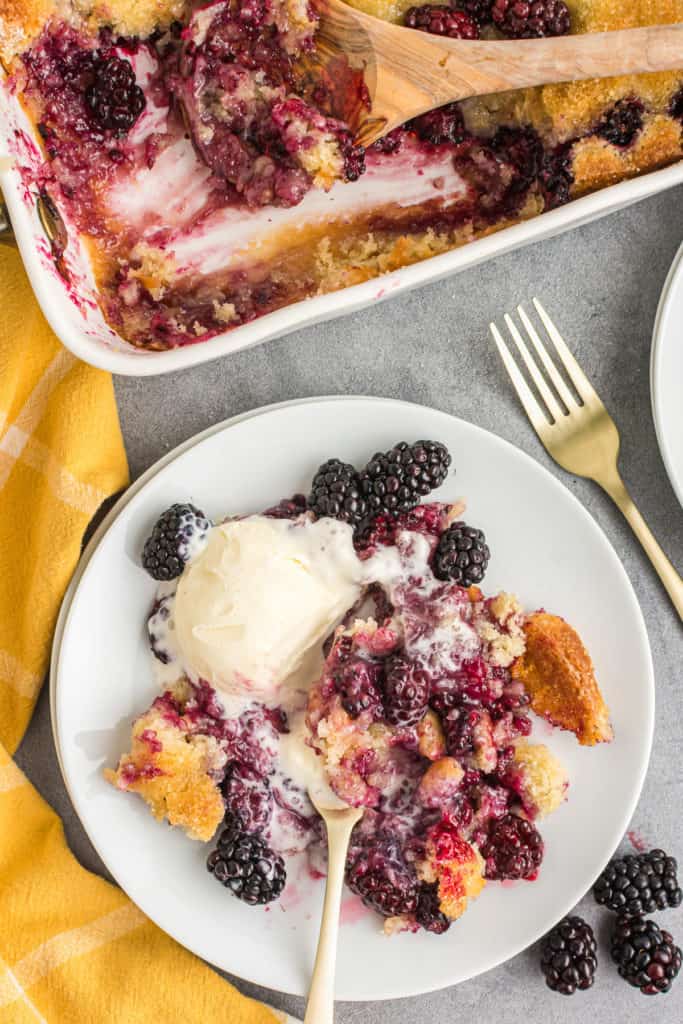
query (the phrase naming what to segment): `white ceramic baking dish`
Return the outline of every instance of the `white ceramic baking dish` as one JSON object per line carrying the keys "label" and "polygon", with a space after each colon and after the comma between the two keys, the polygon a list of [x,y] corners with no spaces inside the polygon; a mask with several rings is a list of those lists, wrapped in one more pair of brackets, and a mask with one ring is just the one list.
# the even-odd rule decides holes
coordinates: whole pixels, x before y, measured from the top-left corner
{"label": "white ceramic baking dish", "polygon": [[35,196],[24,187],[18,172],[3,155],[28,164],[40,159],[30,126],[17,100],[11,96],[4,83],[0,83],[0,182],[12,223],[14,233],[34,290],[45,315],[64,345],[85,361],[118,374],[142,376],[160,374],[198,365],[293,331],[362,308],[428,282],[434,281],[516,248],[588,222],[683,181],[683,162],[615,185],[547,213],[457,249],[352,287],[299,302],[203,342],[163,352],[138,350],[121,339],[105,322],[98,307],[89,265],[75,232],[70,230],[66,258],[72,277],[69,288],[55,270],[36,209]]}

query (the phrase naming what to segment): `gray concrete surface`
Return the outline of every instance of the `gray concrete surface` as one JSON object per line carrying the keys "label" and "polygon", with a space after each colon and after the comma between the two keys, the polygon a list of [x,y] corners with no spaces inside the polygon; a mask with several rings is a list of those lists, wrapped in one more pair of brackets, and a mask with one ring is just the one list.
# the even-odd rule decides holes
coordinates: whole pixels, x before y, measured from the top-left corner
{"label": "gray concrete surface", "polygon": [[[481,267],[346,318],[296,334],[190,372],[152,380],[118,379],[117,393],[133,478],[182,440],[225,417],[275,401],[320,394],[363,393],[407,399],[449,411],[504,436],[536,458],[567,483],[603,527],[626,567],[644,611],[654,656],[658,697],[654,751],[644,791],[631,827],[650,845],[659,845],[683,857],[681,742],[682,735],[683,629],[643,554],[609,500],[587,481],[568,478],[547,457],[525,419],[487,335],[487,323],[535,293],[546,303],[615,417],[622,434],[622,471],[645,517],[678,568],[683,572],[683,514],[670,487],[659,454],[650,412],[649,361],[652,324],[662,284],[683,235],[683,189],[677,189],[568,234],[490,262]],[[567,999],[546,990],[537,967],[537,950],[532,948],[500,968],[460,986],[421,997],[374,1004],[339,1004],[338,1024],[417,1024],[476,1021],[480,1024],[568,1024],[589,1019],[606,1024],[680,1024],[683,1020],[683,978],[669,996],[646,999],[619,979],[607,957],[604,916],[588,898],[579,907],[601,934],[601,966],[594,989]],[[49,731],[47,699],[44,693],[18,760],[64,820],[70,845],[86,867],[107,874],[76,820],[60,777]],[[240,989],[300,1016],[303,1002],[232,980]],[[683,939],[683,910],[661,914],[660,922]]]}

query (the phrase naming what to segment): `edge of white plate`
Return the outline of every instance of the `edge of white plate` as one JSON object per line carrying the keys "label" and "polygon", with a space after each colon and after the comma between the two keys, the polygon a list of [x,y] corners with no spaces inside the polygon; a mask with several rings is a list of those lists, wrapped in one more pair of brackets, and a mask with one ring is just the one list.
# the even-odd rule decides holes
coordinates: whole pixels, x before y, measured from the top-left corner
{"label": "edge of white plate", "polygon": [[675,255],[663,286],[654,321],[650,360],[650,384],[651,408],[659,449],[668,476],[679,503],[683,506],[683,479],[675,465],[666,437],[664,425],[658,403],[659,389],[657,382],[662,349],[662,326],[676,283],[680,285],[683,278],[683,242]]}
{"label": "edge of white plate", "polygon": [[[647,654],[648,709],[644,727],[647,739],[638,773],[637,785],[609,845],[609,854],[596,873],[596,879],[622,840],[640,797],[650,762],[654,733],[655,697],[654,668],[649,638],[640,606],[630,579],[611,542],[600,525],[565,484],[532,456],[497,434],[443,410],[406,401],[363,395],[334,395],[310,397],[275,403],[227,419],[210,427],[179,445],[147,470],[124,494],[106,516],[87,545],[75,574],[65,594],[58,618],[52,652],[50,678],[50,704],[52,731],[64,784],[75,811],[76,805],[61,761],[57,717],[52,713],[56,694],[61,640],[74,593],[100,540],[112,522],[141,488],[167,464],[211,435],[245,420],[282,408],[315,403],[349,401],[374,401],[401,406],[419,407],[439,412],[485,433],[493,434],[500,442],[531,462],[550,478],[551,485],[564,491],[577,508],[578,514],[591,521],[604,540],[616,570],[623,578]],[[405,988],[398,992],[383,992],[370,1001],[379,1001],[421,995],[449,987],[448,983],[435,989]],[[508,962],[529,947],[532,943],[523,943],[508,955],[473,973],[468,980]],[[582,891],[571,893],[558,917],[558,921],[573,908],[586,893]],[[202,954],[170,932],[166,932],[182,946],[202,959]],[[79,820],[99,856],[104,860],[80,816]],[[290,995],[301,996],[299,992],[283,989],[270,989]],[[346,1002],[365,1001],[346,996]]]}

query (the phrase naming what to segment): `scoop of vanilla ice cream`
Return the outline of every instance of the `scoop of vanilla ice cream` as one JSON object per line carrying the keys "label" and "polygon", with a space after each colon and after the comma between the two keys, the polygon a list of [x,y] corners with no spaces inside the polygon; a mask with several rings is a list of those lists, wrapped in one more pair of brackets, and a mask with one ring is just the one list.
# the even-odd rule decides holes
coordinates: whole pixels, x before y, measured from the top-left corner
{"label": "scoop of vanilla ice cream", "polygon": [[282,520],[253,516],[238,520],[231,520],[211,529],[205,549],[189,562],[180,578],[176,594],[174,614],[177,642],[188,672],[204,679],[225,696],[249,696],[261,700],[273,700],[284,681],[298,668],[306,652],[325,637],[360,596],[362,566],[353,549],[352,530],[347,524],[325,518],[314,522]]}

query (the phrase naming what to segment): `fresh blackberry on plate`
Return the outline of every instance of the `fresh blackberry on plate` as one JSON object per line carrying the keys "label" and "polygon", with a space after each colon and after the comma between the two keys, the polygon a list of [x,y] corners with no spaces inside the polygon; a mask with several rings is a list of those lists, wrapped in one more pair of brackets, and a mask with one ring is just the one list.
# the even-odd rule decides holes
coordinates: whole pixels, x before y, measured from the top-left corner
{"label": "fresh blackberry on plate", "polygon": [[642,129],[644,106],[642,102],[634,97],[630,97],[616,102],[613,107],[604,114],[596,130],[596,134],[612,144],[620,148],[626,148],[631,144]]}
{"label": "fresh blackberry on plate", "polygon": [[250,905],[263,905],[280,897],[286,881],[286,870],[282,857],[270,849],[262,838],[243,831],[237,819],[229,813],[225,820],[226,826],[220,833],[217,847],[207,858],[207,868],[221,883],[240,899]]}
{"label": "fresh blackberry on plate", "polygon": [[175,504],[165,511],[157,521],[150,536],[145,543],[142,554],[142,566],[155,580],[166,581],[179,577],[185,565],[204,541],[211,525],[205,514],[190,503]]}
{"label": "fresh blackberry on plate", "polygon": [[350,889],[359,896],[365,905],[386,917],[415,913],[418,901],[418,885],[415,873],[405,862],[396,842],[392,838],[380,839],[373,836],[371,845],[364,845],[347,860],[346,871],[346,881]]}
{"label": "fresh blackberry on plate", "polygon": [[355,526],[365,519],[367,508],[365,500],[361,495],[358,475],[354,467],[337,459],[330,459],[318,468],[313,480],[308,501],[309,508],[319,517],[330,517],[347,522]]}
{"label": "fresh blackberry on plate", "polygon": [[443,580],[449,580],[463,587],[479,584],[483,580],[490,557],[490,552],[483,532],[460,521],[451,525],[441,536],[433,558],[433,570],[436,577]]}
{"label": "fresh blackberry on plate", "polygon": [[113,130],[119,136],[125,135],[135,123],[145,107],[146,102],[143,91],[136,83],[133,67],[129,61],[113,55],[99,62],[96,68],[94,80],[88,87],[85,94],[86,105],[93,119],[100,128]]}
{"label": "fresh blackberry on plate", "polygon": [[619,915],[611,940],[611,955],[622,978],[646,995],[653,995],[667,993],[681,968],[682,958],[681,950],[668,932],[661,930],[655,921]]}
{"label": "fresh blackberry on plate", "polygon": [[541,949],[541,968],[549,988],[564,995],[572,995],[577,989],[584,990],[590,988],[593,984],[597,966],[596,941],[592,928],[578,916],[567,916],[547,934],[543,941]]}
{"label": "fresh blackberry on plate", "polygon": [[440,909],[438,893],[438,883],[423,883],[419,886],[415,916],[416,921],[426,930],[435,934],[442,934],[450,928],[451,921]]}
{"label": "fresh blackberry on plate", "polygon": [[341,664],[334,676],[336,689],[340,693],[342,706],[352,718],[356,718],[365,711],[369,711],[377,718],[381,717],[383,712],[381,686],[382,667],[380,663],[361,658],[354,658]]}
{"label": "fresh blackberry on plate", "polygon": [[408,512],[418,504],[421,497],[425,496],[444,482],[451,462],[451,457],[446,447],[438,441],[422,440],[409,445],[405,442],[400,442],[387,452],[375,454],[360,475],[361,492],[367,503],[368,516],[373,517],[381,513],[397,514]]}
{"label": "fresh blackberry on plate", "polygon": [[387,660],[384,687],[384,704],[386,720],[394,725],[408,727],[415,725],[423,718],[428,706],[430,691],[430,680],[426,673],[402,655],[394,655]]}
{"label": "fresh blackberry on plate", "polygon": [[514,814],[506,814],[505,816],[492,822],[486,839],[480,851],[485,860],[485,877],[489,879],[533,879],[536,875],[543,858],[544,846],[541,835],[532,823]]}
{"label": "fresh blackberry on plate", "polygon": [[404,21],[405,26],[414,29],[449,38],[474,40],[479,38],[479,25],[469,14],[462,10],[457,10],[448,5],[434,4],[423,5],[410,7],[405,14]]}
{"label": "fresh blackberry on plate", "polygon": [[683,893],[677,879],[677,864],[675,859],[667,856],[663,850],[656,849],[652,851],[611,860],[594,885],[593,892],[596,902],[610,910],[633,916],[640,916],[671,907],[678,907],[683,900]]}
{"label": "fresh blackberry on plate", "polygon": [[570,15],[567,5],[561,0],[494,0],[492,7],[492,21],[508,38],[538,38],[564,35],[570,31]]}

